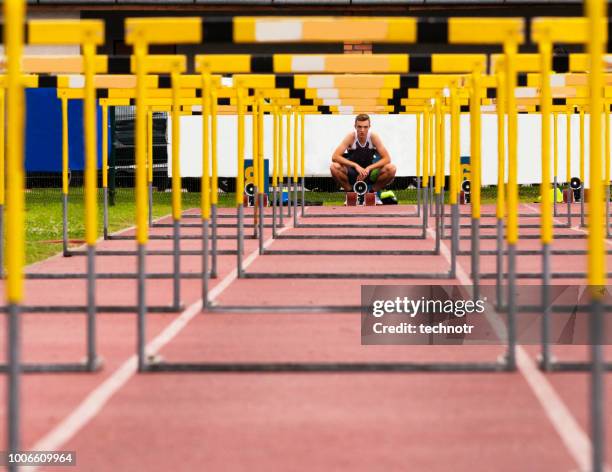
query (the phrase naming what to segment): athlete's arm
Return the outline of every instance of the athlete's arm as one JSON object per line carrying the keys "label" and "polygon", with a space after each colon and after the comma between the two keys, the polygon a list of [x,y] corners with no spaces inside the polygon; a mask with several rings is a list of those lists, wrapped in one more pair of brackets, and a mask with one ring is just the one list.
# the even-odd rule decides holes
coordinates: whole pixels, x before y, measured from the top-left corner
{"label": "athlete's arm", "polygon": [[376,148],[378,155],[379,153],[380,158],[377,162],[372,164],[365,169],[368,173],[372,170],[383,167],[387,164],[391,162],[390,155],[379,136],[375,133],[371,133],[371,139],[372,143]]}
{"label": "athlete's arm", "polygon": [[338,163],[347,167],[353,167],[357,171],[358,175],[358,180],[364,180],[367,176],[369,171],[366,170],[356,163],[347,159],[342,155],[352,143],[354,137],[354,133],[349,133],[343,140],[339,146],[337,147],[332,156],[332,161]]}

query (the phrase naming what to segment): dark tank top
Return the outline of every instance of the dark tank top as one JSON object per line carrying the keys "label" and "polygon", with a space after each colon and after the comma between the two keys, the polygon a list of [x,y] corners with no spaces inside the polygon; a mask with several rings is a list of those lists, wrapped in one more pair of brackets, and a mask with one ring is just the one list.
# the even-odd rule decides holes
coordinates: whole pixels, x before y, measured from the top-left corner
{"label": "dark tank top", "polygon": [[345,157],[351,161],[357,163],[360,167],[365,168],[369,166],[373,163],[376,153],[376,149],[371,141],[371,134],[369,130],[365,143],[363,146],[359,143],[356,130],[355,132],[355,137],[351,146],[347,149]]}

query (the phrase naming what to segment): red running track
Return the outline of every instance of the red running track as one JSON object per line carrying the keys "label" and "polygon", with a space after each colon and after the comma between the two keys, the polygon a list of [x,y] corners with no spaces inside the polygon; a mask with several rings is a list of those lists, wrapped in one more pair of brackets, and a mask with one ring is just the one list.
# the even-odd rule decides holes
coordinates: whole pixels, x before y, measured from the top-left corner
{"label": "red running track", "polygon": [[[588,466],[588,375],[581,373],[542,374],[536,367],[537,346],[520,347],[518,372],[481,374],[467,373],[215,374],[135,373],[136,317],[131,314],[99,314],[98,341],[105,368],[89,374],[29,374],[22,377],[22,447],[77,451],[77,466],[70,470],[95,471],[293,470],[538,471],[576,471]],[[199,313],[200,283],[196,280],[182,280],[182,299],[188,310],[180,314],[148,314],[148,346],[167,361],[251,362],[358,362],[493,361],[505,351],[501,346],[361,346],[359,314]],[[235,256],[219,256],[219,278],[210,282],[217,304],[260,305],[358,304],[361,284],[431,284],[431,280],[389,281],[369,280],[235,279]],[[447,269],[448,240],[444,240],[442,256],[320,256],[256,255],[256,241],[246,240],[248,272],[340,272],[439,271]],[[84,356],[84,315],[52,314],[23,315],[23,354],[26,361],[71,361]],[[269,243],[269,249],[432,249],[433,239],[425,240],[306,240],[278,239]],[[82,281],[32,281],[27,281],[27,304],[85,303]],[[100,304],[134,304],[134,281],[99,281],[97,296]],[[29,268],[33,272],[84,272],[84,257],[53,258]],[[103,256],[96,259],[100,271],[134,272],[135,258]],[[163,304],[171,299],[171,282],[154,280],[147,283],[148,303]],[[398,223],[399,218],[304,218],[303,223]],[[554,257],[553,266],[557,271],[570,265],[572,271],[584,269],[584,256]],[[348,234],[344,228],[286,228],[284,234]],[[585,347],[555,347],[559,359],[587,359]],[[152,271],[170,271],[168,256],[149,256],[146,266]],[[458,279],[439,283],[468,284],[469,256],[460,256]],[[519,270],[540,271],[539,257],[520,257]],[[202,261],[196,256],[183,256],[183,272],[198,272]],[[99,249],[134,249],[134,241],[103,241]],[[554,248],[585,249],[585,240],[555,240]],[[381,234],[419,234],[415,229],[350,229]],[[481,256],[482,271],[494,271],[494,256]],[[170,249],[171,241],[151,240],[150,249]],[[521,240],[519,249],[538,249],[538,240]],[[370,208],[371,212],[410,211],[414,208]],[[313,213],[351,211],[324,207],[308,209]],[[184,240],[183,249],[199,249],[199,241]],[[220,248],[234,249],[235,240],[220,240]],[[0,402],[0,422],[6,422],[6,401]],[[482,249],[495,248],[495,241],[482,239]],[[152,228],[152,234],[170,234],[170,228]],[[556,230],[557,234],[579,232],[580,228]],[[521,212],[538,211],[535,205],[524,205]],[[183,234],[198,234],[198,228],[183,228]],[[538,229],[522,229],[521,234],[537,234]],[[612,397],[609,381],[605,388],[608,402]],[[234,230],[220,227],[220,234],[232,234]],[[5,429],[0,427],[0,442],[5,443]],[[534,223],[538,219],[522,217],[521,222]],[[462,249],[469,250],[469,241],[462,241]],[[407,217],[405,222],[416,223],[417,218]],[[6,342],[3,324],[1,342]],[[607,425],[612,416],[608,408]]]}

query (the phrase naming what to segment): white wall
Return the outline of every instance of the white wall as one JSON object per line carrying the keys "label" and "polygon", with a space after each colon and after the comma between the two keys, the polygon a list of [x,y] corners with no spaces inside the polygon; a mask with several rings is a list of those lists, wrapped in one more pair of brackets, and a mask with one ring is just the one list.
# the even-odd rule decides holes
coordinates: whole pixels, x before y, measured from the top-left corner
{"label": "white wall", "polygon": [[[308,115],[306,119],[305,151],[306,155],[306,174],[310,176],[328,176],[331,154],[344,136],[352,130],[354,117],[349,115]],[[372,129],[380,135],[398,169],[398,176],[415,176],[416,158],[416,121],[413,115],[372,115]],[[541,179],[541,115],[530,114],[518,116],[518,179],[521,184],[539,183]],[[202,143],[201,116],[183,116],[181,120],[181,175],[201,177]],[[218,116],[218,176],[232,177],[236,175],[237,147],[236,128],[237,118],[233,116]],[[487,114],[482,116],[482,185],[495,185],[497,181],[497,119],[495,115]],[[558,171],[559,181],[565,181],[566,171],[566,123],[565,114],[558,118]],[[579,176],[579,115],[572,115],[572,133],[571,148],[572,176]],[[470,155],[470,139],[469,116],[465,114],[461,115],[460,149],[461,155]],[[272,159],[272,116],[265,116],[265,136],[264,153],[266,158]],[[252,157],[251,120],[246,116],[245,155],[247,159]],[[449,173],[448,157],[450,150],[450,117],[446,119],[446,174]],[[585,118],[585,174],[588,184],[588,133],[589,119]],[[551,130],[551,176],[553,175],[552,156],[552,134]],[[171,159],[171,145],[167,151]],[[167,129],[172,130],[170,122]]]}

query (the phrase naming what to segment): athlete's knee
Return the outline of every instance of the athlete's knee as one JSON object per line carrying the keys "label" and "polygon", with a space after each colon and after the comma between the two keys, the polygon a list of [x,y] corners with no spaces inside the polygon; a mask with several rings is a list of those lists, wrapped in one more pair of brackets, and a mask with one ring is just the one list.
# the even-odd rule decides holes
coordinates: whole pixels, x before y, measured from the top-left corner
{"label": "athlete's knee", "polygon": [[396,166],[392,164],[386,164],[384,167],[384,172],[390,176],[388,177],[394,177],[396,173]]}
{"label": "athlete's knee", "polygon": [[333,176],[341,176],[344,174],[346,174],[342,165],[338,163],[334,162],[332,162],[330,166],[330,171]]}

